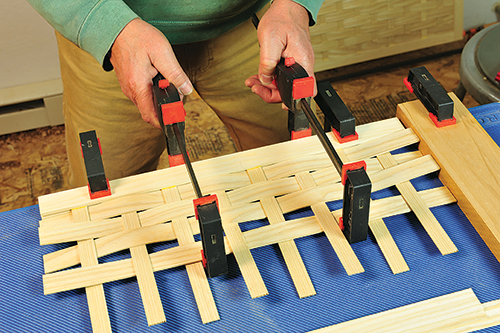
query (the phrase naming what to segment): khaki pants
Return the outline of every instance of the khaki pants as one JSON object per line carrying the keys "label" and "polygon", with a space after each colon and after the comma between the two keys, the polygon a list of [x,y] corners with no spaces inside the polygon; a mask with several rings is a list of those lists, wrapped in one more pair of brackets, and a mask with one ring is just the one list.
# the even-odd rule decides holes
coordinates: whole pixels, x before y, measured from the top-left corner
{"label": "khaki pants", "polygon": [[[101,143],[106,176],[111,180],[156,169],[159,157],[165,148],[165,139],[161,131],[144,122],[137,108],[122,92],[114,72],[105,72],[94,58],[57,33],[57,37],[64,90],[64,110],[66,130],[66,144],[70,168],[69,185],[73,187],[85,186],[87,182],[86,174],[79,145],[79,133],[95,129]],[[214,40],[174,46],[177,57],[199,94],[214,111],[226,126],[239,150],[244,150],[279,142],[289,139],[287,128],[287,112],[282,110],[279,104],[266,104],[244,84],[245,79],[258,72],[259,47],[254,27],[250,20]]]}

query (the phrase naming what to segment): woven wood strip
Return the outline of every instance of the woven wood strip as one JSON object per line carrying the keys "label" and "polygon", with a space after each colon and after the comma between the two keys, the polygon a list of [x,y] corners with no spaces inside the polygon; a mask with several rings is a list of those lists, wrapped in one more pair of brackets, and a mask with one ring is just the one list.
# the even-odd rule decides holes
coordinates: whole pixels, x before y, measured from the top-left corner
{"label": "woven wood strip", "polygon": [[[144,308],[148,324],[150,326],[161,323],[166,321],[160,297],[153,272],[153,270],[149,255],[145,245],[139,245],[130,248],[131,257],[137,279]],[[132,230],[142,228],[136,212],[122,214],[125,230]]]}
{"label": "woven wood strip", "polygon": [[[440,252],[444,255],[457,252],[458,250],[454,244],[430,210],[419,196],[412,184],[408,181],[397,184],[395,185],[419,220],[424,228],[427,232],[438,248]],[[398,163],[390,153],[377,156],[377,158],[381,163],[384,168],[389,168],[398,165]]]}
{"label": "woven wood strip", "polygon": [[[316,294],[316,292],[299,252],[293,239],[285,242],[279,242],[278,244],[293,281],[298,294],[300,298],[311,296]],[[270,224],[279,224],[285,221],[283,214],[274,196],[268,197],[264,196],[260,201],[261,204]],[[266,183],[267,181],[266,175],[261,167],[251,169],[247,170],[248,176],[252,183]]]}
{"label": "woven wood strip", "polygon": [[[218,312],[203,266],[202,262],[197,262],[185,266],[193,291],[194,296],[199,310],[202,322],[205,323],[216,321],[220,319]],[[195,243],[193,236],[193,232],[189,221],[186,217],[174,218],[171,223],[179,244],[184,245]],[[165,203],[182,201],[180,195],[176,187],[161,190]]]}
{"label": "woven wood strip", "polygon": [[379,246],[391,269],[394,274],[403,273],[401,272],[409,271],[409,267],[404,259],[395,242],[382,219],[375,219],[369,221],[369,227],[373,234]]}
{"label": "woven wood strip", "polygon": [[[88,285],[85,288],[92,327],[94,332],[111,332],[111,326],[107,308],[103,286],[102,284]],[[79,256],[81,260],[82,267],[96,267],[99,265],[94,241],[92,238],[87,240],[79,241],[77,244]],[[89,219],[89,215],[87,207],[83,207],[81,208],[73,209],[72,214],[76,223],[88,221]]]}

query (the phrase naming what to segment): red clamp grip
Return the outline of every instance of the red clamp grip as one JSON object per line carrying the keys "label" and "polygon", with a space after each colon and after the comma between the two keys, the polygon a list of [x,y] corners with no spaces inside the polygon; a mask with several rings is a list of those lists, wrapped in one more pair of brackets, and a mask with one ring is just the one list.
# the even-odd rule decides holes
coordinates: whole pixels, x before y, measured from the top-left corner
{"label": "red clamp grip", "polygon": [[216,195],[214,193],[213,195],[209,195],[198,198],[193,200],[194,205],[195,215],[195,216],[198,221],[198,206],[203,205],[205,205],[211,203],[216,202],[217,206],[218,207],[219,207],[218,203],[218,199]]}
{"label": "red clamp grip", "polygon": [[180,123],[185,122],[186,112],[183,105],[182,101],[179,101],[171,103],[161,105],[162,115],[164,125],[170,125],[176,123]]}
{"label": "red clamp grip", "polygon": [[499,71],[496,76],[495,79],[496,82],[500,83],[500,71]]}
{"label": "red clamp grip", "polygon": [[310,137],[312,134],[312,129],[310,128],[307,129],[299,131],[291,131],[291,140],[294,140],[306,137]]}
{"label": "red clamp grip", "polygon": [[438,128],[445,127],[447,126],[456,124],[456,119],[454,116],[452,119],[448,119],[440,121],[438,121],[437,116],[436,117],[433,113],[429,112],[429,116],[433,122]]}
{"label": "red clamp grip", "polygon": [[178,154],[176,155],[168,155],[169,166],[172,167],[184,164],[183,154]]}
{"label": "red clamp grip", "polygon": [[365,168],[363,169],[367,170],[366,162],[363,160],[361,161],[345,164],[342,167],[342,176],[341,181],[344,186],[347,178],[347,171],[360,169],[361,168]]}
{"label": "red clamp grip", "polygon": [[354,133],[356,134],[349,135],[342,138],[340,135],[340,133],[334,128],[332,128],[332,132],[338,142],[341,143],[349,142],[357,140],[359,137],[357,132]]}
{"label": "red clamp grip", "polygon": [[414,91],[412,86],[410,82],[409,82],[407,77],[406,76],[403,80],[404,83],[407,88],[410,92],[411,93],[415,92]]}
{"label": "red clamp grip", "polygon": [[92,200],[103,197],[112,195],[111,194],[111,190],[108,177],[107,179],[106,177],[107,186],[107,190],[103,190],[92,193],[91,190],[90,185],[88,182],[87,184],[89,195]]}
{"label": "red clamp grip", "polygon": [[207,264],[207,260],[204,254],[204,253],[203,249],[199,250],[201,251],[202,261],[203,266],[206,270]]}
{"label": "red clamp grip", "polygon": [[303,98],[312,97],[314,93],[314,79],[312,76],[308,76],[310,77],[306,77],[293,80],[293,86],[292,95],[295,100]]}

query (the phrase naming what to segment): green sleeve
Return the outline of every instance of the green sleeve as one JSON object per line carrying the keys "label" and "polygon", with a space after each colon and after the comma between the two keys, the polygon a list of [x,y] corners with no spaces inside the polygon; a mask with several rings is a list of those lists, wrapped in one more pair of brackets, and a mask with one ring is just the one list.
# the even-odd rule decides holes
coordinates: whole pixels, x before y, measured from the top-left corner
{"label": "green sleeve", "polygon": [[300,4],[309,11],[310,16],[310,20],[309,25],[312,26],[316,23],[317,19],[317,16],[321,6],[323,4],[324,0],[292,0]]}
{"label": "green sleeve", "polygon": [[27,0],[53,27],[65,37],[90,54],[102,65],[105,57],[112,45],[115,39],[121,31],[130,21],[138,16],[121,0],[67,1]]}

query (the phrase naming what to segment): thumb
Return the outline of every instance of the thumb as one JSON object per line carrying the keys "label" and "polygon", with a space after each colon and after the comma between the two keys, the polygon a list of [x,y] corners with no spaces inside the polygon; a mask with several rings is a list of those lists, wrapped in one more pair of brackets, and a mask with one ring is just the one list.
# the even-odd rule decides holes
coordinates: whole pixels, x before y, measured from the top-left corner
{"label": "thumb", "polygon": [[259,70],[258,71],[259,75],[259,79],[263,85],[269,85],[273,80],[275,69],[281,58],[282,52],[284,50],[284,46],[279,43],[273,43],[270,38],[264,38],[261,42]]}
{"label": "thumb", "polygon": [[167,45],[161,53],[156,55],[153,60],[151,59],[153,65],[169,82],[173,83],[178,90],[180,95],[190,95],[193,91],[193,86],[191,82],[178,62],[176,57],[172,49],[168,43]]}

